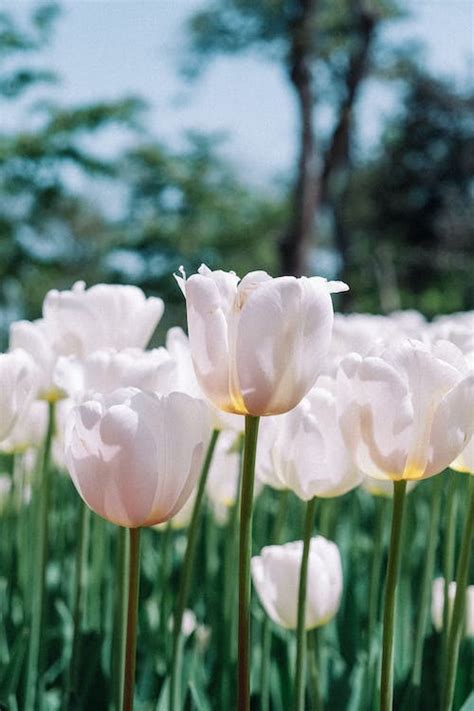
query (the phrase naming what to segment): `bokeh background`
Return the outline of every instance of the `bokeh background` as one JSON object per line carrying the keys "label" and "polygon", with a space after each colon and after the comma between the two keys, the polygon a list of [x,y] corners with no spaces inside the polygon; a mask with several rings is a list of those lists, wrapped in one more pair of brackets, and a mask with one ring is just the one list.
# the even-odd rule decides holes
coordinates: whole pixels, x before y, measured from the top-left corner
{"label": "bokeh background", "polygon": [[0,337],[5,347],[9,321],[40,316],[43,294],[50,288],[69,288],[75,280],[134,283],[166,299],[165,326],[183,322],[185,308],[171,274],[182,264],[191,272],[204,260],[212,268],[234,269],[239,274],[258,267],[272,273],[317,274],[346,280],[352,288],[339,307],[351,311],[387,312],[400,308],[417,308],[428,316],[473,308],[474,75],[473,70],[474,4],[469,0],[192,0],[146,2],[139,0],[68,1],[53,3],[2,0],[0,18]]}

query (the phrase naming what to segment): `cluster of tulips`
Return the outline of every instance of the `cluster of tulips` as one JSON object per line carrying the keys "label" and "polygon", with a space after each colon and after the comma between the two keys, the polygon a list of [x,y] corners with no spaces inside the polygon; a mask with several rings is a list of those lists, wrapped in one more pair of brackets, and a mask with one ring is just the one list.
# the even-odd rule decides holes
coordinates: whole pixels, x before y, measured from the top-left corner
{"label": "cluster of tulips", "polygon": [[[300,711],[307,707],[307,631],[325,624],[337,614],[344,585],[338,545],[313,531],[316,501],[344,495],[359,486],[393,499],[392,526],[384,594],[383,637],[377,693],[382,711],[393,708],[394,623],[406,489],[449,468],[470,474],[470,494],[454,580],[432,580],[433,565],[423,586],[425,599],[431,602],[434,623],[446,636],[441,709],[451,709],[462,634],[474,634],[474,588],[468,586],[474,519],[474,313],[440,317],[429,324],[417,312],[399,312],[390,316],[334,315],[331,294],[347,291],[347,285],[319,278],[272,277],[257,270],[240,279],[232,272],[212,271],[203,265],[196,274],[175,276],[186,302],[189,338],[180,327],[168,330],[165,348],[145,349],[163,313],[164,303],[132,286],[75,284],[70,291],[51,291],[45,296],[42,319],[11,324],[9,352],[0,355],[0,449],[5,452],[33,452],[35,476],[31,489],[23,481],[20,496],[36,505],[30,632],[26,662],[25,710],[36,709],[42,640],[52,458],[59,469],[66,469],[85,505],[129,536],[123,551],[128,572],[123,635],[118,635],[120,667],[115,694],[117,708],[133,709],[140,569],[140,532],[143,527],[186,524],[188,533],[180,584],[176,592],[169,671],[169,710],[178,711],[180,704],[180,637],[190,611],[186,610],[203,498],[207,494],[217,519],[224,519],[230,503],[239,507],[237,674],[238,711],[250,711],[252,657],[250,604],[252,583],[268,618],[297,635],[292,709]],[[252,558],[252,519],[254,500],[264,486],[283,492],[291,491],[306,504],[302,540],[281,544],[278,528],[286,512],[283,504],[268,545]],[[414,671],[415,684],[419,686],[426,618],[422,620]],[[438,526],[440,490],[433,487],[432,529]],[[0,499],[13,494],[11,477],[1,480]],[[433,536],[427,533],[427,558],[434,559]],[[71,667],[77,652],[73,639]]]}

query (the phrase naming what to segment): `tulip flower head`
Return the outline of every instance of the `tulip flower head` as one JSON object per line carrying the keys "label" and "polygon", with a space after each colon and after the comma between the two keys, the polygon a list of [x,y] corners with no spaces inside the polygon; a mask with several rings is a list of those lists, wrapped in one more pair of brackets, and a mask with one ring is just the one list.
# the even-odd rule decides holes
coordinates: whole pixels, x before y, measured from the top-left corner
{"label": "tulip flower head", "polygon": [[213,428],[217,430],[231,430],[242,431],[244,424],[241,417],[220,410],[207,399],[197,380],[193,364],[189,339],[181,327],[174,327],[168,330],[166,338],[166,349],[174,365],[170,380],[173,390],[186,393],[192,396],[204,399],[209,405],[211,419]]}
{"label": "tulip flower head", "polygon": [[[297,623],[298,591],[303,545],[302,540],[281,545],[264,547],[259,556],[253,557],[251,563],[252,579],[263,607],[271,619],[277,624],[286,629],[296,629]],[[338,611],[342,592],[342,568],[338,546],[320,535],[311,539],[309,553],[305,621],[306,630],[324,625],[333,618]]]}
{"label": "tulip flower head", "polygon": [[121,351],[110,348],[95,351],[82,359],[75,356],[61,357],[58,361],[55,373],[55,381],[61,389],[78,402],[87,398],[95,393],[105,394],[121,388],[130,387],[165,394],[170,392],[171,377],[175,364],[165,348],[160,348],[144,351],[138,348],[128,348]]}
{"label": "tulip flower head", "polygon": [[219,409],[237,414],[259,416],[285,413],[295,407],[311,388],[323,364],[323,359],[329,347],[333,321],[333,308],[330,294],[349,289],[343,282],[329,282],[319,277],[306,278],[282,277],[274,279],[262,271],[250,272],[241,280],[234,272],[212,271],[203,264],[197,273],[186,279],[184,271],[176,278],[186,299],[189,337],[193,362],[198,382],[206,395]]}
{"label": "tulip flower head", "polygon": [[[432,588],[432,596],[431,609],[433,625],[438,632],[442,632],[443,624],[444,594],[444,578],[437,578],[433,581]],[[474,636],[474,585],[467,586],[466,593],[465,620],[465,636]],[[451,615],[456,593],[456,581],[450,581],[448,588],[448,601],[449,615]]]}
{"label": "tulip flower head", "polygon": [[450,468],[460,472],[468,473],[474,476],[474,435],[472,435],[466,446],[454,461],[450,464]]}
{"label": "tulip flower head", "polygon": [[40,319],[33,321],[21,320],[10,324],[10,349],[22,348],[32,357],[35,367],[37,389],[35,397],[46,401],[55,401],[63,398],[65,394],[54,382],[54,375],[57,362],[60,352],[60,346],[55,333],[45,319]]}
{"label": "tulip flower head", "polygon": [[261,423],[259,450],[257,460],[257,476],[260,481],[276,489],[289,489],[306,502],[315,496],[324,497],[333,497],[343,495],[361,483],[362,475],[353,462],[342,437],[336,411],[335,388],[334,380],[326,376],[321,376],[312,390],[293,410],[281,416],[267,418]]}
{"label": "tulip flower head", "polygon": [[23,350],[18,348],[8,353],[0,353],[0,441],[7,437],[17,421],[28,408],[35,394],[37,387],[36,372],[35,365],[31,357]]}
{"label": "tulip flower head", "polygon": [[180,392],[160,397],[154,394],[133,388],[125,388],[106,395],[100,395],[72,409],[67,419],[65,438],[65,458],[70,475],[79,493],[89,507],[104,518],[119,525],[131,528],[154,525],[172,518],[184,505],[190,496],[198,478],[210,433],[205,404]]}
{"label": "tulip flower head", "polygon": [[359,469],[369,476],[382,479],[402,480],[418,480],[437,474],[447,467],[463,449],[471,436],[474,425],[472,414],[472,401],[474,394],[474,373],[470,372],[460,351],[452,344],[440,341],[432,347],[408,339],[364,358],[354,353],[342,361],[338,374],[338,411],[344,439]]}
{"label": "tulip flower head", "polygon": [[82,358],[96,350],[107,348],[122,350],[126,348],[144,348],[148,343],[164,311],[163,301],[156,297],[146,298],[142,290],[135,286],[98,284],[86,290],[84,282],[76,282],[70,291],[51,290],[46,295],[43,306],[43,316],[48,325],[54,332],[60,344],[62,354],[76,355]]}
{"label": "tulip flower head", "polygon": [[0,451],[11,453],[24,453],[31,448],[39,448],[43,442],[46,434],[48,419],[48,406],[46,402],[39,400],[33,400],[18,419],[7,437],[0,444]]}

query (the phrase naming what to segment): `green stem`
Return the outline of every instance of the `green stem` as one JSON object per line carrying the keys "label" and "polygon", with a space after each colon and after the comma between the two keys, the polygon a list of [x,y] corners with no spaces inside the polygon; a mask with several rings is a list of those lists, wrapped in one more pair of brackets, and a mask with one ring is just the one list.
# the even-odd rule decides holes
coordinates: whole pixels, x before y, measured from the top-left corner
{"label": "green stem", "polygon": [[470,491],[468,509],[462,539],[456,574],[456,592],[449,631],[446,675],[443,680],[443,687],[441,711],[450,711],[453,703],[457,666],[460,646],[464,623],[465,609],[465,601],[469,567],[472,550],[472,541],[474,533],[474,476],[470,475],[469,483]]}
{"label": "green stem", "polygon": [[448,487],[445,512],[446,525],[443,562],[444,591],[443,604],[443,620],[441,646],[441,679],[445,678],[447,665],[447,653],[449,629],[449,583],[453,580],[454,574],[454,565],[456,541],[456,528],[458,501],[457,490],[457,485],[459,477],[459,473],[452,471],[448,471]]}
{"label": "green stem", "polygon": [[[428,535],[428,544],[425,557],[423,575],[421,587],[421,601],[419,609],[419,614],[415,640],[415,644],[414,659],[412,671],[412,684],[415,689],[419,690],[421,684],[423,652],[426,629],[429,616],[431,593],[435,562],[435,557],[438,538],[438,528],[439,524],[443,479],[439,474],[433,483],[431,499],[431,511]],[[417,702],[413,705],[418,706]]]}
{"label": "green stem", "polygon": [[[170,521],[168,519],[161,535],[160,559],[161,571],[161,575],[156,579],[168,580],[171,578],[173,565],[173,529]],[[167,586],[160,584],[160,606],[159,629],[162,642],[164,658],[168,663],[168,648],[167,639],[169,632],[168,625],[170,614],[169,596]]]}
{"label": "green stem", "polygon": [[196,550],[198,527],[207,479],[214,452],[220,432],[217,430],[213,430],[201,471],[196,497],[188,530],[187,544],[185,553],[176,606],[173,619],[173,639],[170,684],[170,711],[180,708],[179,679],[180,658],[182,649],[181,640],[181,630],[183,616],[189,594]]}
{"label": "green stem", "polygon": [[298,597],[297,619],[296,640],[297,648],[294,691],[294,698],[293,709],[300,711],[304,711],[305,705],[306,679],[306,599],[308,566],[310,545],[314,519],[316,500],[316,496],[307,502],[304,526],[302,559],[301,562]]}
{"label": "green stem", "polygon": [[368,624],[368,634],[367,638],[368,644],[367,709],[372,706],[375,695],[376,681],[376,658],[375,651],[376,647],[374,638],[379,618],[379,609],[380,593],[382,570],[385,542],[385,528],[387,509],[387,499],[382,496],[377,496],[375,502],[377,510],[376,515],[374,537],[374,545],[370,578]]}
{"label": "green stem", "polygon": [[[261,697],[260,704],[261,711],[268,711],[269,707],[270,694],[269,681],[269,673],[271,653],[271,630],[269,617],[265,614],[262,624],[262,656],[261,669],[260,692]],[[269,541],[273,545],[279,544],[282,536],[282,532],[286,521],[289,490],[284,490],[279,493],[278,507]]]}
{"label": "green stem", "polygon": [[117,527],[116,570],[116,576],[115,581],[116,591],[114,605],[114,627],[112,657],[112,683],[113,705],[114,711],[120,711],[123,700],[123,671],[125,663],[126,633],[127,619],[128,585],[127,575],[129,564],[128,528]]}
{"label": "green stem", "polygon": [[316,629],[309,632],[308,637],[309,672],[310,679],[311,699],[311,707],[312,711],[323,711],[323,701],[321,691],[321,686],[318,672],[320,655],[319,652],[319,636],[320,630]]}
{"label": "green stem", "polygon": [[235,702],[231,679],[235,677],[234,670],[237,657],[236,643],[237,627],[235,623],[237,612],[237,593],[238,585],[237,581],[238,571],[235,564],[238,553],[239,514],[243,463],[244,435],[240,434],[238,443],[239,463],[239,472],[236,493],[236,498],[230,509],[226,526],[224,548],[224,577],[223,586],[224,590],[222,603],[223,639],[221,684],[221,702],[222,708],[230,708]]}
{"label": "green stem", "polygon": [[63,709],[66,711],[70,708],[70,703],[71,695],[74,700],[77,693],[79,684],[79,650],[83,591],[84,587],[88,552],[88,539],[90,515],[90,511],[83,501],[79,500],[80,509],[79,538],[77,543],[75,563],[74,598],[73,607],[73,637],[70,662],[68,666],[63,703]]}
{"label": "green stem", "polygon": [[252,550],[252,517],[256,454],[259,422],[259,418],[248,415],[245,419],[245,441],[241,497],[240,521],[239,558],[239,605],[238,628],[238,666],[237,707],[238,711],[250,711],[250,607],[251,595],[250,572],[250,562]]}
{"label": "green stem", "polygon": [[391,534],[385,591],[383,626],[382,660],[381,669],[381,684],[380,711],[391,711],[393,698],[393,662],[394,640],[394,623],[396,603],[396,597],[399,575],[401,546],[400,545],[402,528],[406,487],[406,480],[394,481],[393,509]]}
{"label": "green stem", "polygon": [[46,578],[46,571],[48,544],[51,474],[49,461],[52,441],[54,432],[55,404],[51,401],[48,405],[48,425],[38,475],[38,508],[36,514],[37,545],[35,551],[35,572],[36,578],[32,593],[32,602],[30,640],[27,669],[25,708],[30,709],[35,709],[37,687],[42,665],[41,655],[42,641],[42,634],[45,614]]}
{"label": "green stem", "polygon": [[133,711],[134,701],[135,674],[138,606],[139,584],[140,544],[140,528],[130,528],[129,533],[130,546],[129,569],[128,602],[127,615],[127,625],[125,659],[124,676],[123,711]]}

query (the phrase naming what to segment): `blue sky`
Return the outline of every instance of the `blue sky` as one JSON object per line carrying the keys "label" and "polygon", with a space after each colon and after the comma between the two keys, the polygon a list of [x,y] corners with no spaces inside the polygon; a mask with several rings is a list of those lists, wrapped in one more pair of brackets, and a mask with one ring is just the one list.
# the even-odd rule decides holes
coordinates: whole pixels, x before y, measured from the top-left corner
{"label": "blue sky", "polygon": [[[279,67],[254,56],[217,59],[197,83],[188,84],[179,76],[178,67],[186,41],[183,25],[187,17],[203,4],[202,0],[63,0],[64,12],[58,24],[54,42],[44,55],[45,63],[60,73],[64,82],[53,92],[59,103],[77,103],[105,98],[112,99],[131,93],[143,96],[151,105],[147,121],[150,131],[177,148],[186,129],[226,133],[229,137],[225,151],[244,175],[263,183],[272,176],[285,173],[292,164],[295,151],[295,113],[293,97],[283,72]],[[416,40],[425,46],[425,61],[432,71],[461,83],[472,81],[474,74],[474,1],[468,0],[406,0],[412,16],[389,26],[383,39],[393,45]],[[360,102],[359,127],[363,145],[369,148],[376,143],[383,117],[396,109],[396,95],[368,83]],[[116,150],[118,137],[113,133],[102,140],[103,151]],[[34,4],[24,0],[19,3],[4,0],[3,6],[24,10]],[[19,117],[12,114],[9,121],[17,125]],[[4,116],[3,121],[8,127],[9,119]]]}

